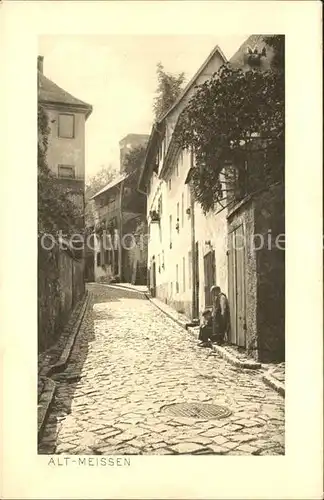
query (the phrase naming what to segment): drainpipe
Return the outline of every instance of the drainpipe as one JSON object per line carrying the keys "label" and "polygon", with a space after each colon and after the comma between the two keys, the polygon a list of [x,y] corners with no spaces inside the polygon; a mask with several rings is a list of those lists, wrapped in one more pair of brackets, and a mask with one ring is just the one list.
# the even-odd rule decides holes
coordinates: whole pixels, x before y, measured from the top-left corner
{"label": "drainpipe", "polygon": [[[191,227],[191,243],[192,265],[192,319],[195,319],[196,314],[197,302],[196,284],[197,280],[196,271],[196,255],[195,232],[195,219],[194,202],[194,198],[190,181],[189,180],[190,196],[190,205]],[[192,169],[194,165],[194,161],[193,150],[191,150],[190,159],[190,168]]]}
{"label": "drainpipe", "polygon": [[122,214],[122,197],[124,182],[123,180],[120,186],[119,197],[119,246],[118,250],[119,254],[118,265],[118,273],[120,281],[122,281],[122,241],[123,235]]}

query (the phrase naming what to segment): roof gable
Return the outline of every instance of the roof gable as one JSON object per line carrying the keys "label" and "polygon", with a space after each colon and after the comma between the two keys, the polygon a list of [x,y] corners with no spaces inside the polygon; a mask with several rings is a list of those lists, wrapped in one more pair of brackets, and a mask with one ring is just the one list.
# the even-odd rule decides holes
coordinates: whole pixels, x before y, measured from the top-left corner
{"label": "roof gable", "polygon": [[213,71],[208,72],[208,67],[213,59],[219,58],[223,64],[227,62],[226,58],[221,50],[217,44],[207,58],[194,75],[188,83],[179,97],[175,102],[157,122],[162,122],[180,103],[185,97],[193,87],[202,83],[200,78],[207,69],[208,75],[211,78]]}
{"label": "roof gable", "polygon": [[[145,190],[144,179],[147,172],[149,162],[160,133],[158,129],[163,129],[166,127],[169,138],[167,148],[168,150],[172,140],[173,133],[180,115],[187,105],[195,91],[195,87],[202,84],[207,80],[211,78],[214,73],[217,72],[220,67],[227,62],[226,58],[217,44],[209,55],[188,83],[183,91],[175,102],[163,116],[153,125],[151,134],[147,149],[147,153],[139,180],[138,188],[142,193]],[[161,174],[165,170],[162,166]]]}
{"label": "roof gable", "polygon": [[38,70],[38,95],[39,101],[43,103],[65,105],[77,107],[86,112],[87,116],[92,112],[92,106],[89,104],[81,100],[76,98],[60,87],[44,75]]}
{"label": "roof gable", "polygon": [[120,184],[123,181],[128,177],[128,174],[122,174],[110,182],[101,189],[90,198],[91,200],[106,192]]}

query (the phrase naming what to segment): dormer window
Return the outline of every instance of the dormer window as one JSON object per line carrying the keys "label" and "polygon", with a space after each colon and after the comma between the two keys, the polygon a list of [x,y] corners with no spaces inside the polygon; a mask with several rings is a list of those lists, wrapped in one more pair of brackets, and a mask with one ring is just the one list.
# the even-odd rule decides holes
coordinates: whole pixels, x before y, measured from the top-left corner
{"label": "dormer window", "polygon": [[59,114],[58,121],[58,134],[59,138],[66,138],[70,139],[75,137],[75,118],[73,114]]}

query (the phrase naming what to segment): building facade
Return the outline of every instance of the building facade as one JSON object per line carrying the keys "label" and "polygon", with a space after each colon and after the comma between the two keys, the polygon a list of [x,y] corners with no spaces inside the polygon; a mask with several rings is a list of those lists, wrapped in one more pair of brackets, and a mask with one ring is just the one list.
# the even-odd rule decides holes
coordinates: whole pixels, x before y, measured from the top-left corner
{"label": "building facade", "polygon": [[93,196],[96,230],[94,260],[94,273],[96,281],[118,281],[136,284],[146,284],[147,277],[147,235],[146,212],[146,196],[137,191],[137,172],[125,173],[124,168],[124,162],[127,155],[134,147],[146,145],[149,136],[130,134],[120,141],[121,153],[120,175]]}
{"label": "building facade", "polygon": [[[44,75],[43,66],[43,56],[38,56],[38,101],[46,111],[48,116],[48,122],[50,130],[47,154],[47,162],[50,169],[57,178],[58,183],[70,191],[70,195],[74,202],[80,209],[82,215],[84,211],[84,193],[85,171],[85,128],[86,122],[92,111],[92,106],[76,98],[50,80]],[[85,222],[81,216],[80,225],[82,228]]]}
{"label": "building facade", "polygon": [[181,96],[167,113],[153,126],[147,150],[146,160],[139,183],[139,189],[147,193],[147,212],[149,232],[148,257],[149,273],[149,284],[152,294],[176,308],[178,312],[184,313],[192,319],[198,318],[201,310],[210,305],[209,287],[216,282],[215,253],[219,254],[218,284],[226,287],[226,273],[222,271],[226,234],[223,227],[224,217],[218,217],[216,223],[212,216],[206,218],[192,196],[189,179],[189,174],[195,159],[190,151],[180,151],[174,140],[174,132],[180,115],[195,92],[195,86],[204,83],[227,61],[219,47],[215,48],[187,86]]}
{"label": "building facade", "polygon": [[[224,191],[236,196],[227,195],[225,207],[219,206],[212,212],[205,215],[200,206],[194,199],[190,186],[190,174],[195,165],[195,158],[191,151],[180,151],[174,139],[174,134],[180,114],[195,91],[194,86],[203,83],[224,64],[225,58],[217,46],[171,109],[153,126],[147,150],[146,160],[139,183],[139,189],[147,194],[147,211],[149,234],[148,252],[149,286],[152,294],[193,319],[198,318],[203,309],[211,306],[210,286],[218,284],[229,298],[231,322],[229,342],[247,350],[250,355],[262,361],[284,361],[285,340],[284,321],[284,283],[285,277],[284,252],[277,248],[267,248],[255,249],[250,243],[256,234],[265,237],[271,230],[274,235],[284,233],[284,184],[279,181],[256,192],[252,190],[239,191],[237,183]],[[250,69],[251,56],[260,59],[260,71],[269,69],[273,54],[270,47],[266,47],[262,35],[249,37],[229,63],[244,70]],[[260,167],[262,159],[256,154],[249,159],[249,176],[253,178],[253,169]],[[236,243],[246,241],[243,246]]]}

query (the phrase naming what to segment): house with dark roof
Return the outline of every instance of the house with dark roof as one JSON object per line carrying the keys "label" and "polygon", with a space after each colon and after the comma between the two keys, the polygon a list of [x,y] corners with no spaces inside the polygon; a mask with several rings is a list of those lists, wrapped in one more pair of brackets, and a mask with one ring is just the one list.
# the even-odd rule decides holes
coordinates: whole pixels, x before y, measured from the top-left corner
{"label": "house with dark roof", "polygon": [[137,191],[137,172],[123,172],[124,148],[129,152],[132,148],[147,142],[147,136],[140,136],[136,134],[130,134],[120,142],[121,172],[118,176],[92,196],[93,210],[95,221],[94,262],[94,275],[95,281],[109,282],[113,280],[141,285],[146,284],[147,262],[147,245],[145,240],[146,226],[146,196]]}
{"label": "house with dark roof", "polygon": [[69,188],[75,203],[79,205],[82,211],[84,210],[84,190],[85,168],[85,130],[86,122],[92,112],[92,106],[69,93],[44,75],[44,57],[38,56],[38,101],[47,112],[50,131],[47,155],[47,164],[62,186]]}

